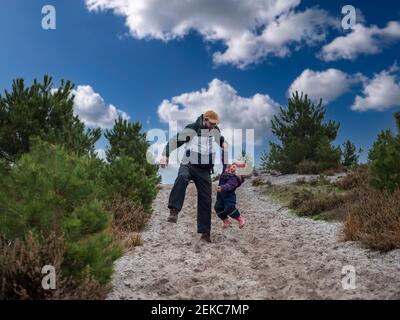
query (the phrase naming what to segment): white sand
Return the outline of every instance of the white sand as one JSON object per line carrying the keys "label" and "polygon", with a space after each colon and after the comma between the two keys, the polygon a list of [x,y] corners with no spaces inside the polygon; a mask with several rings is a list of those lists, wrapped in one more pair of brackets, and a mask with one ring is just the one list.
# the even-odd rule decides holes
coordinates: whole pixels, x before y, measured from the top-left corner
{"label": "white sand", "polygon": [[[109,299],[400,299],[400,249],[384,254],[361,248],[359,244],[350,242],[341,242],[341,225],[337,223],[318,221],[293,216],[286,209],[278,210],[280,206],[251,186],[250,178],[237,191],[239,207],[245,216],[247,224],[243,229],[239,229],[235,220],[230,229],[222,229],[221,221],[212,213],[212,244],[199,242],[199,236],[196,232],[196,190],[192,182],[188,188],[184,207],[179,217],[178,224],[171,224],[165,221],[168,215],[167,200],[171,186],[163,186],[154,204],[154,213],[143,234],[144,244],[117,261]],[[346,290],[342,289],[342,268],[346,265],[353,265],[356,269],[356,290]],[[268,177],[275,183],[296,181],[297,175],[290,178],[284,177]]]}

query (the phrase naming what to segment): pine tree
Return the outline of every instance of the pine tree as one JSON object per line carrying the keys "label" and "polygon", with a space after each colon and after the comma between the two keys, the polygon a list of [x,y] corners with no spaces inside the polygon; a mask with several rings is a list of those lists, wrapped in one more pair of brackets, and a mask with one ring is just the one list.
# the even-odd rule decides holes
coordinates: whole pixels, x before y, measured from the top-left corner
{"label": "pine tree", "polygon": [[123,154],[132,158],[138,163],[142,163],[146,162],[146,154],[149,144],[146,140],[146,133],[141,132],[142,126],[139,122],[133,123],[119,117],[115,122],[113,128],[109,130],[106,130],[105,135],[109,142],[109,147],[106,151],[107,161],[111,162],[115,159],[123,155]]}
{"label": "pine tree", "polygon": [[31,151],[23,155],[13,164],[8,172],[0,172],[0,236],[9,241],[22,239],[31,232],[42,245],[54,233],[65,240],[65,250],[63,254],[62,273],[66,278],[71,277],[79,283],[88,270],[93,278],[102,284],[109,282],[112,273],[113,261],[120,256],[121,252],[107,233],[112,217],[111,213],[104,209],[102,201],[105,193],[102,187],[100,176],[104,162],[88,155],[80,156],[76,153],[68,152],[65,147],[54,145],[37,140],[32,143]]}
{"label": "pine tree", "polygon": [[369,157],[370,163],[369,162],[370,185],[379,190],[383,190],[385,189],[392,192],[400,187],[400,111],[394,114],[398,132],[395,136],[390,129],[384,130],[378,135],[378,137],[369,153]]}
{"label": "pine tree", "polygon": [[110,130],[106,130],[105,136],[109,142],[109,147],[106,151],[107,159],[109,163],[104,174],[104,178],[106,182],[106,186],[109,190],[110,194],[119,194],[124,197],[138,201],[145,209],[150,210],[151,204],[157,193],[157,185],[160,181],[158,174],[158,167],[147,160],[147,152],[150,145],[146,138],[146,134],[141,132],[143,126],[139,123],[132,123],[124,119],[120,118],[115,121],[114,127]]}
{"label": "pine tree", "polygon": [[270,151],[267,157],[264,155],[263,167],[280,171],[283,173],[293,173],[299,163],[306,160],[317,162],[321,170],[337,167],[340,161],[340,148],[331,145],[336,138],[339,127],[339,124],[333,121],[327,123],[323,123],[326,111],[322,104],[322,99],[317,106],[305,95],[295,92],[289,100],[287,109],[280,108],[280,112],[272,121],[272,133],[280,140],[280,144],[270,142]]}
{"label": "pine tree", "polygon": [[33,83],[30,87],[26,87],[23,79],[15,79],[13,83],[11,92],[5,91],[4,97],[0,95],[0,158],[12,163],[22,155],[30,150],[31,142],[32,138],[37,137],[44,141],[63,144],[70,150],[83,154],[90,153],[94,154],[95,144],[101,135],[101,129],[88,129],[85,133],[85,126],[73,112],[74,98],[72,94],[73,84],[69,81],[61,81],[61,86],[56,90],[52,88],[53,84],[51,77],[45,76],[42,84],[35,79]]}
{"label": "pine tree", "polygon": [[357,150],[355,145],[349,140],[348,140],[343,144],[342,159],[342,165],[345,167],[353,167],[358,165],[359,155],[362,151],[362,149]]}
{"label": "pine tree", "polygon": [[263,170],[267,170],[269,166],[269,155],[265,150],[263,151],[262,151],[260,159],[261,163],[261,167]]}

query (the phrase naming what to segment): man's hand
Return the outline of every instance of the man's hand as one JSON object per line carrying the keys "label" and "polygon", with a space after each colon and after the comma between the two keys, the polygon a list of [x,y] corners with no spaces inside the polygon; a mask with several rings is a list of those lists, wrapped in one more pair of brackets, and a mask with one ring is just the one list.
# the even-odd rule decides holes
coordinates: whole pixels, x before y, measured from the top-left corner
{"label": "man's hand", "polygon": [[166,168],[168,166],[169,158],[165,156],[163,156],[160,160],[160,164],[161,168]]}
{"label": "man's hand", "polygon": [[217,188],[217,192],[221,192],[221,186],[218,186]]}

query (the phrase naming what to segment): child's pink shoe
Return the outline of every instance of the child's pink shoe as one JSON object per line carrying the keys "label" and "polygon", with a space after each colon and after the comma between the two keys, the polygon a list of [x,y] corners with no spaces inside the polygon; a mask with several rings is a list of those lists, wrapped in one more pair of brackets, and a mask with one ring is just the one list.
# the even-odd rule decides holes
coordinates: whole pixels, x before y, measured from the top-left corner
{"label": "child's pink shoe", "polygon": [[230,226],[230,222],[229,218],[227,218],[223,220],[223,228],[228,228]]}
{"label": "child's pink shoe", "polygon": [[243,228],[245,224],[245,220],[243,216],[240,216],[236,219],[239,223],[239,228]]}

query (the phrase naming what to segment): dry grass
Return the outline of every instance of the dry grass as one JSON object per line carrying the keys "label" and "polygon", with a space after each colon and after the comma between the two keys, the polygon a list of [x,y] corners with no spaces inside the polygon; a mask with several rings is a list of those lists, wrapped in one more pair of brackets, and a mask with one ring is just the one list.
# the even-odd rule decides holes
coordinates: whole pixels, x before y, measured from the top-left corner
{"label": "dry grass", "polygon": [[113,214],[113,227],[125,233],[137,232],[141,231],[146,224],[150,217],[150,213],[144,210],[139,204],[132,200],[118,196],[115,198],[106,205],[106,209]]}
{"label": "dry grass", "polygon": [[[44,290],[41,284],[43,276],[41,272],[43,266],[48,265],[53,265],[56,270],[60,270],[63,259],[64,245],[63,239],[57,237],[53,234],[49,239],[46,245],[41,245],[32,234],[28,234],[23,240],[7,241],[3,239],[0,240],[0,299],[47,299],[59,296],[59,292]],[[57,274],[57,283],[60,282],[59,274]]]}
{"label": "dry grass", "polygon": [[[29,232],[23,240],[7,241],[0,238],[0,300],[33,300],[56,299],[104,299],[109,289],[108,286],[101,285],[90,276],[89,271],[80,282],[69,279],[64,279],[61,271],[64,253],[64,240],[62,236],[57,236],[53,234],[43,243],[39,242],[33,234]],[[42,279],[46,275],[42,274],[42,268],[46,265],[50,265],[54,267],[56,272],[56,289],[52,290],[45,290],[42,286]]]}
{"label": "dry grass", "polygon": [[355,193],[357,201],[348,204],[346,219],[344,226],[344,230],[345,240],[356,241],[360,241],[368,248],[386,251],[400,248],[400,188],[393,193],[376,191],[370,188],[359,188]]}
{"label": "dry grass", "polygon": [[331,185],[331,183],[328,178],[324,175],[320,174],[317,178],[313,178],[313,179],[309,181],[310,186],[314,187],[323,186]]}
{"label": "dry grass", "polygon": [[150,213],[145,211],[142,206],[141,206],[134,201],[118,196],[106,205],[106,209],[113,214],[113,223],[110,232],[115,239],[122,245],[125,250],[129,250],[136,246],[142,245],[143,241],[139,232],[143,229],[150,217]]}
{"label": "dry grass", "polygon": [[299,178],[292,184],[284,186],[274,186],[268,189],[266,187],[265,192],[274,198],[286,205],[300,216],[306,216],[315,219],[342,221],[344,220],[344,205],[351,197],[351,193],[344,192],[331,183],[324,175],[320,175],[317,177],[307,182],[303,177]]}
{"label": "dry grass", "polygon": [[257,178],[253,179],[251,183],[253,187],[254,186],[257,187],[257,186],[261,186],[266,184],[264,180],[263,181],[262,177],[255,177]]}
{"label": "dry grass", "polygon": [[338,187],[343,190],[352,190],[357,188],[366,186],[368,183],[369,178],[368,171],[368,167],[366,166],[361,166],[351,172],[335,184]]}
{"label": "dry grass", "polygon": [[[0,300],[32,299],[36,300],[53,299],[74,299],[83,300],[104,299],[109,291],[110,285],[102,285],[92,278],[88,269],[81,278],[76,280],[63,278],[62,269],[65,247],[63,237],[53,234],[44,241],[39,241],[37,237],[30,233],[23,239],[12,241],[7,241],[0,237]],[[121,197],[117,197],[106,205],[107,209],[113,214],[113,222],[109,232],[118,244],[128,250],[143,243],[139,231],[144,227],[150,216],[143,208],[134,202]],[[52,265],[56,271],[56,290],[45,290],[42,286],[42,280],[44,276],[41,271],[44,265]]]}
{"label": "dry grass", "polygon": [[71,280],[67,281],[65,286],[66,288],[65,292],[60,296],[64,300],[104,300],[109,292],[111,288],[110,284],[102,285],[95,280],[91,277],[89,271],[87,271],[82,280],[78,282]]}
{"label": "dry grass", "polygon": [[295,183],[293,184],[298,185],[303,185],[307,184],[307,182],[305,178],[306,177],[299,177],[301,178],[297,178]]}
{"label": "dry grass", "polygon": [[327,169],[329,170],[325,170],[323,173],[324,175],[329,176],[333,176],[337,173],[342,171],[344,170],[332,169]]}
{"label": "dry grass", "polygon": [[369,185],[368,167],[364,165],[352,171],[345,177],[332,185],[322,175],[318,178],[308,182],[301,178],[291,185],[279,186],[273,186],[269,188],[264,188],[265,193],[294,210],[298,215],[316,219],[343,221],[344,225],[344,240],[351,241],[359,241],[368,248],[384,251],[395,249],[400,249],[400,188],[393,193],[374,190]]}
{"label": "dry grass", "polygon": [[255,167],[253,170],[253,175],[254,177],[258,177],[259,175],[259,173],[257,169]]}
{"label": "dry grass", "polygon": [[124,248],[130,248],[143,245],[143,241],[140,234],[138,233],[132,233],[128,235],[127,235],[123,241],[123,244]]}
{"label": "dry grass", "polygon": [[310,160],[302,160],[296,167],[296,172],[299,174],[316,174],[320,172],[320,166],[317,162]]}
{"label": "dry grass", "polygon": [[343,206],[348,200],[348,195],[343,195],[335,193],[327,194],[316,197],[312,197],[305,199],[298,205],[297,210],[298,214],[302,216],[311,216],[319,214],[326,211],[330,211],[334,209],[337,209]]}
{"label": "dry grass", "polygon": [[298,191],[293,193],[293,196],[290,202],[288,207],[291,209],[295,209],[296,210],[302,206],[305,201],[308,201],[313,198],[313,195],[311,191],[307,189],[302,189],[304,190]]}

